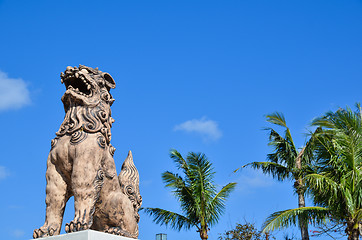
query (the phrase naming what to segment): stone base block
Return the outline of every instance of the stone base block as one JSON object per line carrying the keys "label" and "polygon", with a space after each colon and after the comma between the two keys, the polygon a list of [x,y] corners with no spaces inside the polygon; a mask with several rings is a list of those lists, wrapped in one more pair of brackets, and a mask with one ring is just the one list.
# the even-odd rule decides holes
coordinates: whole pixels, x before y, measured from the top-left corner
{"label": "stone base block", "polygon": [[85,230],[83,231],[77,232],[60,235],[43,238],[39,238],[36,240],[134,240],[136,239],[126,237],[118,236],[106,233],[96,231],[92,230]]}

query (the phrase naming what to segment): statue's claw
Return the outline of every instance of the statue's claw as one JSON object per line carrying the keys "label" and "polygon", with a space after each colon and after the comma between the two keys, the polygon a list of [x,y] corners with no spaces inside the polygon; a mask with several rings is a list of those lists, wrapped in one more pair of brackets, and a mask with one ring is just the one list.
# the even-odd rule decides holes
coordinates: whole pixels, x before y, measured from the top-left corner
{"label": "statue's claw", "polygon": [[74,221],[75,220],[71,221],[72,222],[66,224],[65,227],[65,231],[68,233],[80,231],[89,229],[89,227],[87,223],[82,223],[78,221]]}
{"label": "statue's claw", "polygon": [[33,237],[34,239],[44,237],[53,236],[56,231],[53,227],[44,227],[44,226],[38,229],[35,229],[33,233]]}
{"label": "statue's claw", "polygon": [[126,231],[123,230],[119,227],[111,227],[107,229],[106,228],[105,232],[110,234],[117,235],[125,237],[134,238],[131,234]]}

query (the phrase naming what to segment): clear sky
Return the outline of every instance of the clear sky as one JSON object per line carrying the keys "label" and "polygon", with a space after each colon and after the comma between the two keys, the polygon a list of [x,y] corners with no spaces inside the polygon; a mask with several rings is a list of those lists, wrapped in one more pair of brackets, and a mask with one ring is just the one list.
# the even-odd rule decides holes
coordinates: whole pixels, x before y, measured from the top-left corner
{"label": "clear sky", "polygon": [[[161,182],[161,172],[177,170],[168,155],[172,147],[186,155],[188,151],[204,152],[214,164],[217,184],[221,186],[236,180],[239,185],[228,201],[226,210],[218,225],[211,228],[210,239],[217,239],[218,234],[245,220],[261,225],[266,217],[274,211],[297,207],[297,198],[292,192],[292,182],[282,184],[255,171],[247,170],[233,175],[233,170],[251,161],[263,161],[270,151],[267,142],[265,115],[277,111],[284,113],[298,146],[303,146],[310,120],[326,112],[361,101],[362,73],[362,2],[358,0],[295,0],[157,1],[32,1],[0,0],[0,121],[1,125],[0,188],[0,230],[2,238],[10,240],[31,239],[33,230],[43,225],[45,213],[45,183],[46,160],[50,147],[50,141],[55,135],[64,116],[63,106],[60,100],[65,88],[60,82],[59,74],[69,65],[74,66],[80,64],[95,67],[112,75],[118,86],[111,92],[116,100],[112,108],[115,121],[112,130],[112,144],[117,148],[115,159],[118,171],[129,150],[133,152],[134,160],[140,174],[143,207],[159,207],[174,211],[179,211],[177,202]],[[140,240],[154,240],[156,233],[168,233],[168,240],[200,239],[195,230],[178,232],[154,224],[150,218],[141,212]],[[64,222],[72,221],[73,208],[71,200],[67,206]],[[282,231],[277,236],[281,239]]]}

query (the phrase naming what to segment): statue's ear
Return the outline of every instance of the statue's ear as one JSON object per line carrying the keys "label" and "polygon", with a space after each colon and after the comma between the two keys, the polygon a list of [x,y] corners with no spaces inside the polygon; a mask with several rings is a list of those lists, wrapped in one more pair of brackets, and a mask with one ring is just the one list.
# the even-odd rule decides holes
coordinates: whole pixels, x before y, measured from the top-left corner
{"label": "statue's ear", "polygon": [[116,85],[114,80],[111,75],[107,73],[103,73],[103,78],[105,79],[105,83],[107,87],[111,88],[115,88]]}

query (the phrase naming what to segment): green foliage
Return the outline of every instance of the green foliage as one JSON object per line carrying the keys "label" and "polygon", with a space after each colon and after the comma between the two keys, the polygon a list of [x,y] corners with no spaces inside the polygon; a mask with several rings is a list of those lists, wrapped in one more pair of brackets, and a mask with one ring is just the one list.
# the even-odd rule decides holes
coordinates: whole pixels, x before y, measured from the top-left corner
{"label": "green foliage", "polygon": [[[288,180],[294,180],[294,187],[295,191],[298,195],[298,202],[299,206],[305,207],[305,202],[304,198],[306,186],[302,180],[304,175],[312,169],[311,163],[313,159],[314,135],[312,135],[303,148],[299,152],[295,145],[290,130],[287,125],[284,115],[277,112],[266,116],[268,122],[282,128],[285,131],[281,134],[272,128],[265,128],[269,133],[269,141],[268,145],[272,147],[273,151],[267,155],[267,162],[252,162],[242,167],[248,166],[256,169],[260,169],[265,173],[280,181]],[[288,210],[271,214],[264,225],[267,231],[276,229],[283,223],[287,226],[292,223],[294,224],[298,222],[301,229],[302,240],[309,239],[308,232],[307,218],[296,217],[289,214]],[[286,221],[287,217],[291,217],[290,220]]]}
{"label": "green foliage", "polygon": [[360,105],[358,103],[356,112],[348,108],[339,110],[335,112],[328,112],[323,116],[314,120],[313,125],[318,126],[322,129],[317,138],[318,140],[315,153],[318,163],[315,169],[314,173],[306,175],[305,179],[309,187],[308,190],[313,198],[315,204],[324,207],[329,210],[334,220],[345,223],[346,227],[346,231],[349,236],[355,235],[359,235],[359,224],[362,219],[362,176],[361,172],[362,164],[362,115]]}
{"label": "green foliage", "polygon": [[266,239],[266,234],[263,233],[256,228],[254,224],[247,222],[243,224],[237,223],[235,229],[229,230],[230,231],[225,231],[225,233],[221,234],[220,235],[218,239],[221,240],[262,240]]}
{"label": "green foliage", "polygon": [[179,171],[181,169],[182,175],[167,171],[162,174],[162,178],[167,187],[171,189],[175,197],[179,202],[183,214],[179,214],[158,208],[145,208],[144,211],[151,216],[156,223],[161,225],[165,225],[177,230],[188,229],[192,227],[196,227],[202,239],[207,239],[207,233],[210,227],[218,222],[219,218],[225,209],[225,203],[230,193],[234,190],[236,183],[230,183],[223,187],[218,192],[216,186],[213,181],[215,173],[211,163],[203,153],[199,153],[189,152],[185,160],[177,150],[171,150],[170,157],[174,162]]}
{"label": "green foliage", "polygon": [[286,228],[292,225],[297,225],[299,219],[303,219],[304,221],[310,219],[312,224],[320,224],[326,221],[327,216],[330,212],[326,209],[322,207],[302,207],[300,208],[292,209],[276,212],[270,215],[264,223],[263,226],[263,231],[273,231],[280,228]]}
{"label": "green foliage", "polygon": [[264,225],[264,230],[270,230],[296,225],[297,219],[310,219],[313,224],[325,224],[326,219],[345,225],[345,231],[350,239],[356,240],[359,238],[362,218],[362,176],[361,172],[362,164],[362,118],[361,107],[357,103],[357,111],[353,111],[349,108],[341,109],[335,112],[328,112],[323,116],[314,120],[313,125],[318,127],[316,131],[313,135],[313,151],[315,160],[315,164],[309,168],[303,179],[306,184],[308,193],[318,207],[312,207],[291,209],[274,213],[267,220]]}

